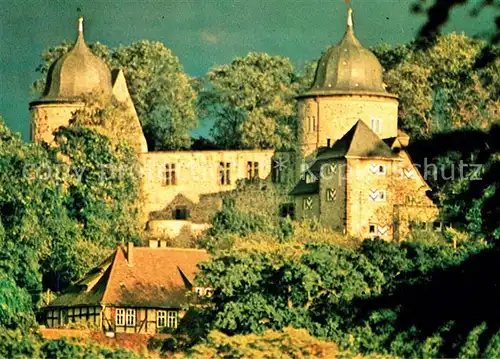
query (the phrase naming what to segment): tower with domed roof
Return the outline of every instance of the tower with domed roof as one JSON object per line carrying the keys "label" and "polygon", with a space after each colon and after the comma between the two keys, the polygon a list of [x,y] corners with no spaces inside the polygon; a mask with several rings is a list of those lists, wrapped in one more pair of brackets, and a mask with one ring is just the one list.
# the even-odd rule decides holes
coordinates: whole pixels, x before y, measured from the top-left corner
{"label": "tower with domed roof", "polygon": [[100,58],[92,53],[84,41],[83,20],[81,16],[78,20],[78,33],[76,41],[70,51],[59,58],[50,66],[47,76],[45,88],[40,98],[30,103],[31,121],[31,139],[35,142],[44,141],[48,143],[52,142],[54,130],[62,126],[67,126],[74,112],[83,107],[82,96],[92,93],[111,100],[112,96],[116,100],[124,104],[130,118],[130,130],[136,134],[137,143],[131,144],[140,152],[147,152],[147,146],[138,117],[127,88],[124,75],[121,70],[112,72],[106,63]]}
{"label": "tower with domed roof", "polygon": [[354,33],[352,14],[352,9],[349,7],[347,27],[344,37],[338,44],[327,49],[318,62],[314,82],[309,91],[299,96],[299,106],[300,126],[299,135],[301,142],[302,156],[306,158],[311,156],[320,148],[331,145],[340,138],[360,120],[373,130],[381,139],[397,137],[398,100],[397,96],[386,91],[382,78],[383,72],[381,64],[373,53],[361,45]]}
{"label": "tower with domed roof", "polygon": [[398,96],[388,93],[383,82],[383,69],[375,55],[361,45],[354,33],[351,8],[349,9],[347,27],[344,37],[337,45],[329,48],[318,61],[314,82],[310,90],[299,97],[299,161],[301,165],[300,178],[290,193],[294,201],[296,219],[316,219],[324,226],[359,238],[378,237],[390,240],[400,240],[405,238],[413,223],[434,221],[439,211],[425,193],[430,189],[405,150],[409,137],[398,129]]}

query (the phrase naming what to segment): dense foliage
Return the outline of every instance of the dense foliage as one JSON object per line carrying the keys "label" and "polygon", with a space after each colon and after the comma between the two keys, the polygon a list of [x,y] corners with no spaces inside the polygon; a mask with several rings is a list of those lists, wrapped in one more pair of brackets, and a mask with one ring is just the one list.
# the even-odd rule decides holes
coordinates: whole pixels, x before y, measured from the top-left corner
{"label": "dense foliage", "polygon": [[214,120],[212,135],[218,145],[223,148],[240,149],[270,148],[283,149],[291,149],[295,143],[297,134],[297,119],[295,113],[295,100],[293,96],[297,95],[298,83],[289,59],[262,53],[250,53],[246,56],[235,58],[230,64],[214,67],[208,74],[208,86],[200,95],[200,104],[205,112],[205,116]]}
{"label": "dense foliage", "polygon": [[1,121],[0,126],[0,211],[2,215],[0,223],[0,284],[2,291],[0,298],[0,319],[4,327],[27,327],[32,322],[33,310],[37,308],[44,287],[59,290],[80,277],[106,257],[119,241],[130,240],[139,243],[140,236],[137,218],[138,181],[135,154],[128,146],[122,143],[113,144],[109,138],[84,127],[75,126],[58,130],[55,135],[56,146],[50,147],[23,143],[18,135],[13,135]]}
{"label": "dense foliage", "polygon": [[[476,280],[478,258],[492,256],[493,250],[475,241],[464,242],[456,249],[446,243],[434,244],[415,242],[396,244],[378,240],[366,240],[359,248],[351,249],[330,243],[309,243],[290,250],[289,244],[240,248],[220,252],[209,262],[202,265],[201,284],[214,287],[214,295],[210,298],[209,305],[191,317],[199,317],[205,330],[218,329],[227,334],[262,333],[267,330],[280,330],[288,326],[308,329],[312,334],[337,342],[342,348],[355,351],[387,353],[404,357],[441,356],[455,357],[464,344],[461,338],[446,333],[458,332],[466,336],[473,327],[463,329],[468,320],[458,312],[466,301],[474,300],[474,294],[462,292]],[[479,314],[477,318],[494,325],[500,324]],[[500,294],[496,290],[490,294],[497,299]],[[486,282],[482,280],[477,283],[478,288]]]}
{"label": "dense foliage", "polygon": [[24,333],[19,330],[7,330],[0,327],[0,358],[7,358],[67,359],[99,359],[103,358],[112,359],[139,359],[144,357],[126,349],[111,349],[103,347],[91,342],[72,341],[64,339],[54,340],[44,340],[38,335]]}
{"label": "dense foliage", "polygon": [[[185,355],[211,357],[266,357],[307,356],[309,347],[328,357],[336,355],[336,349],[412,358],[431,357],[498,357],[500,353],[500,319],[497,313],[500,284],[493,274],[498,272],[500,227],[499,154],[499,79],[500,60],[495,56],[484,64],[485,43],[454,34],[438,36],[423,49],[417,43],[392,48],[381,46],[374,49],[386,70],[385,79],[390,91],[400,95],[400,125],[413,136],[409,152],[425,173],[425,163],[435,165],[428,179],[444,218],[461,225],[444,233],[414,232],[401,244],[376,240],[361,241],[327,231],[314,221],[297,224],[280,217],[278,204],[285,200],[279,188],[255,182],[228,194],[224,208],[212,220],[213,227],[202,243],[214,253],[212,259],[201,266],[200,285],[215,289],[205,306],[191,307],[177,332],[199,342]],[[92,107],[75,114],[74,125],[56,132],[56,148],[24,144],[0,123],[0,318],[1,356],[29,356],[42,351],[48,356],[85,356],[87,349],[61,341],[36,346],[22,331],[32,325],[43,286],[58,289],[81,275],[102,257],[96,255],[123,238],[139,241],[136,201],[138,191],[132,150],[113,137],[87,127]],[[212,69],[206,80],[189,83],[176,58],[162,44],[142,42],[113,50],[96,43],[91,49],[111,64],[123,67],[151,149],[175,149],[188,147],[194,111],[192,84],[199,92],[197,113],[214,120],[213,138],[221,148],[264,148],[293,149],[296,140],[297,122],[294,96],[311,84],[315,65],[310,63],[299,77],[287,58],[253,53]],[[48,63],[69,48],[68,43],[43,54]],[[118,177],[108,175],[123,164],[128,169]],[[167,349],[176,349],[177,337],[164,343]],[[53,176],[53,165],[71,169]],[[98,111],[115,118],[113,110]],[[461,171],[456,167],[460,162],[469,165]],[[98,118],[96,124],[106,124],[106,119]],[[45,75],[48,66],[42,65],[40,72]],[[497,55],[497,49],[489,47],[490,54]]]}
{"label": "dense foliage", "polygon": [[386,45],[377,46],[373,49],[386,71],[384,78],[390,92],[397,94],[400,102],[399,119],[400,126],[415,138],[458,129],[488,129],[500,116],[500,94],[499,90],[500,76],[500,58],[496,58],[483,66],[481,62],[486,43],[453,33],[439,36],[432,45],[423,50],[415,44],[403,45],[392,48]]}

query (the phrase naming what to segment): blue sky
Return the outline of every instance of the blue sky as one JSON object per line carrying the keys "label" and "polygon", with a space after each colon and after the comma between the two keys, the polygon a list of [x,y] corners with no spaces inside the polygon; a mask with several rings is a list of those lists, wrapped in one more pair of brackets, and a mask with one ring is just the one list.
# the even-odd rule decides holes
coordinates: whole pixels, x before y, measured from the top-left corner
{"label": "blue sky", "polygon": [[[28,140],[29,128],[29,102],[34,99],[29,88],[38,75],[35,70],[40,61],[40,54],[45,48],[59,44],[62,40],[74,40],[76,36],[77,7],[81,8],[85,17],[85,34],[88,42],[98,41],[112,47],[144,39],[161,41],[179,57],[189,75],[202,76],[213,66],[230,62],[236,56],[246,55],[249,51],[260,51],[291,58],[294,63],[299,65],[308,60],[318,58],[323,51],[342,37],[345,28],[347,4],[342,0],[154,0],[133,1],[129,0],[106,1],[102,0],[0,0],[0,112],[11,129],[22,133],[24,139]],[[360,41],[366,46],[386,42],[392,44],[404,43],[412,40],[425,20],[424,16],[411,14],[410,7],[413,0],[353,0],[355,30]],[[481,17],[472,19],[467,14],[469,7],[456,9],[444,31],[465,32],[469,35],[479,35],[492,30],[494,13],[483,13]]]}

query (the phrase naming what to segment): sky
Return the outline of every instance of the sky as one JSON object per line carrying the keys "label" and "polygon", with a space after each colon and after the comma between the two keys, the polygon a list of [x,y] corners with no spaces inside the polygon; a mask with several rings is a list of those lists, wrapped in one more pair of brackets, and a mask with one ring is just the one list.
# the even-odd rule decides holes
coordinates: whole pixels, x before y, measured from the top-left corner
{"label": "sky", "polygon": [[[116,0],[0,0],[0,113],[13,131],[20,132],[25,140],[29,140],[29,102],[36,99],[30,90],[31,84],[40,76],[35,71],[41,60],[40,53],[48,47],[57,45],[64,40],[75,40],[77,30],[77,8],[81,8],[85,21],[85,38],[88,43],[97,41],[112,47],[129,44],[141,40],[161,41],[179,57],[187,73],[192,76],[203,76],[212,66],[228,63],[236,56],[243,56],[251,51],[266,52],[272,55],[288,57],[298,66],[309,60],[318,58],[327,47],[337,43],[345,31],[347,6],[344,0]],[[355,33],[362,44],[368,47],[383,42],[394,45],[408,42],[414,39],[420,27],[425,21],[425,16],[411,14],[410,5],[416,0],[353,0]],[[470,6],[456,9],[445,28],[445,32],[464,32],[471,36],[480,36],[494,29],[493,12],[483,13],[477,18],[469,18]]]}

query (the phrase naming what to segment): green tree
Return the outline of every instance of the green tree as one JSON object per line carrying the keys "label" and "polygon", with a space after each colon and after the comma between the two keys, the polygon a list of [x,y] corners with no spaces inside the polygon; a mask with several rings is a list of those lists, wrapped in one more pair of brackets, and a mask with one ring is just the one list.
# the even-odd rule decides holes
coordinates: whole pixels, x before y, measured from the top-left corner
{"label": "green tree", "polygon": [[[349,353],[339,353],[337,346],[333,343],[315,338],[308,334],[307,331],[290,328],[286,328],[282,331],[267,331],[262,335],[249,334],[245,335],[228,336],[220,332],[214,331],[210,333],[205,343],[199,344],[190,349],[185,353],[176,355],[176,358],[281,358],[329,358],[347,357]],[[373,356],[373,358],[378,358],[378,356]]]}
{"label": "green tree", "polygon": [[26,290],[17,286],[13,279],[0,272],[0,327],[12,329],[20,328],[25,330],[35,323],[35,320],[32,309],[32,304],[31,297]]}
{"label": "green tree", "polygon": [[208,84],[201,94],[200,105],[205,111],[206,117],[215,120],[212,135],[218,145],[224,148],[273,148],[277,149],[292,148],[296,137],[296,130],[295,101],[293,97],[297,94],[298,86],[292,65],[289,59],[262,53],[249,53],[246,57],[236,57],[230,64],[212,68],[208,74]]}
{"label": "green tree", "polygon": [[399,120],[402,127],[409,132],[412,137],[427,136],[435,133],[457,129],[487,129],[497,120],[500,109],[500,99],[498,90],[500,59],[498,58],[484,66],[477,66],[487,43],[456,34],[439,35],[433,44],[423,49],[414,44],[399,46],[393,49],[385,45],[373,48],[386,71],[384,77],[390,91],[400,96]]}
{"label": "green tree", "polygon": [[73,280],[77,279],[104,258],[117,243],[130,240],[139,243],[141,234],[138,219],[138,190],[137,159],[133,149],[121,142],[114,142],[109,138],[86,127],[76,126],[59,129],[55,135],[56,147],[23,143],[19,136],[11,133],[0,120],[0,210],[2,214],[0,224],[0,271],[15,280],[16,285],[31,294],[36,309],[42,290],[42,275],[47,286],[58,291]]}
{"label": "green tree", "polygon": [[95,244],[108,248],[112,248],[118,243],[124,240],[140,242],[140,233],[138,219],[138,207],[139,185],[137,159],[133,149],[123,142],[113,143],[111,139],[88,128],[77,125],[69,128],[60,128],[55,134],[55,156],[63,160],[69,171],[66,175],[65,185],[68,194],[66,204],[71,217],[77,220],[82,226],[82,236]]}
{"label": "green tree", "polygon": [[[139,41],[127,46],[112,49],[97,42],[88,46],[94,54],[102,58],[113,69],[123,68],[132,99],[142,124],[143,129],[150,150],[174,150],[187,148],[191,145],[190,130],[196,126],[195,105],[196,94],[193,89],[189,78],[184,72],[178,58],[160,42]],[[42,63],[36,70],[41,74],[42,78],[36,81],[33,86],[34,92],[41,92],[45,85],[45,81],[50,65],[58,58],[71,49],[72,43],[65,41],[60,46],[51,47],[41,53]]]}
{"label": "green tree", "polygon": [[178,58],[172,51],[159,42],[139,41],[128,46],[119,48],[113,52],[111,67],[123,68],[135,107],[143,124],[144,132],[150,149],[163,150],[175,150],[189,147],[191,143],[190,130],[197,125],[195,110],[196,94],[191,85],[190,78],[185,74]]}

